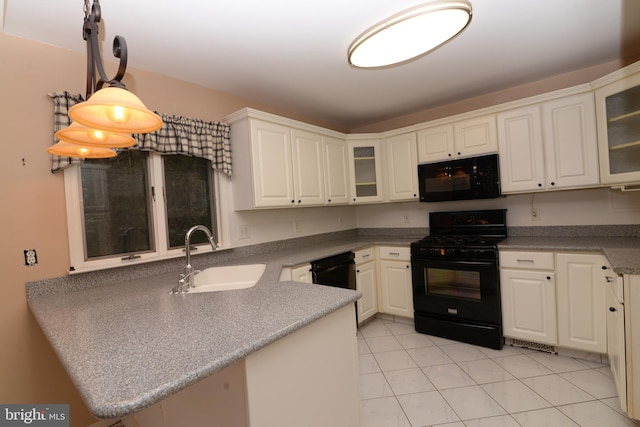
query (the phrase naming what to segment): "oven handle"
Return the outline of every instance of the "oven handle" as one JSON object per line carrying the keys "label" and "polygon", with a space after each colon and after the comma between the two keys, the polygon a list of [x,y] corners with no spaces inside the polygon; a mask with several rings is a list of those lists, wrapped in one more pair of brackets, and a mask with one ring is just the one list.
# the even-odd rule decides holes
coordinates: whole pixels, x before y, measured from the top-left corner
{"label": "oven handle", "polygon": [[413,257],[411,260],[413,265],[414,261],[423,263],[432,262],[437,265],[450,264],[472,266],[493,266],[497,265],[497,260],[491,260],[473,261],[454,259],[448,259],[445,261],[442,259],[427,258]]}

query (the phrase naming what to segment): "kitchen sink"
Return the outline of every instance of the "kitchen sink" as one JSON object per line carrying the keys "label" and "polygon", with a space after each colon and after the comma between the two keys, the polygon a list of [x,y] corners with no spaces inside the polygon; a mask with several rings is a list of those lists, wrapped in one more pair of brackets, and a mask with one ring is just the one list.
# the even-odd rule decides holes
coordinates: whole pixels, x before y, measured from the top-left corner
{"label": "kitchen sink", "polygon": [[202,271],[194,277],[194,287],[188,290],[189,293],[196,293],[221,291],[243,289],[251,287],[255,285],[262,275],[266,267],[266,264],[251,264],[249,265],[241,265],[214,267],[208,268]]}

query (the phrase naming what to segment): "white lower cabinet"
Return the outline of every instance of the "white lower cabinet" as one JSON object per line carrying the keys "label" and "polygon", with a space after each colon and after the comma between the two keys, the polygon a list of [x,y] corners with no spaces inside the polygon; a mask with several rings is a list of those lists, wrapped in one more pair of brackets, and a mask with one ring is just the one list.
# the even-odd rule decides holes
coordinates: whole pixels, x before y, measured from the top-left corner
{"label": "white lower cabinet", "polygon": [[302,264],[291,268],[291,279],[289,280],[307,283],[313,283],[313,280],[311,272],[311,268],[310,264]]}
{"label": "white lower cabinet", "polygon": [[377,286],[376,273],[375,251],[374,247],[370,247],[355,252],[356,272],[356,289],[362,293],[362,297],[357,302],[358,323],[362,323],[375,315],[378,310]]}
{"label": "white lower cabinet", "polygon": [[413,304],[411,274],[410,251],[409,247],[399,247],[379,246],[378,250],[380,273],[381,305],[381,311],[385,313],[409,318],[413,318]]}
{"label": "white lower cabinet", "polygon": [[622,288],[623,287],[622,278],[616,275],[612,275],[610,280],[606,286],[606,314],[607,318],[606,322],[607,336],[607,354],[611,370],[616,387],[618,395],[620,406],[623,411],[627,412],[627,379],[625,339],[625,317],[624,302]]}
{"label": "white lower cabinet", "polygon": [[605,273],[608,269],[606,259],[602,254],[586,253],[556,253],[557,312],[558,316],[558,346],[603,354],[607,352],[607,318],[605,304],[606,282]]}
{"label": "white lower cabinet", "polygon": [[505,337],[525,340],[550,345],[557,345],[557,326],[554,263],[552,252],[500,251],[500,275],[503,321],[503,328]]}

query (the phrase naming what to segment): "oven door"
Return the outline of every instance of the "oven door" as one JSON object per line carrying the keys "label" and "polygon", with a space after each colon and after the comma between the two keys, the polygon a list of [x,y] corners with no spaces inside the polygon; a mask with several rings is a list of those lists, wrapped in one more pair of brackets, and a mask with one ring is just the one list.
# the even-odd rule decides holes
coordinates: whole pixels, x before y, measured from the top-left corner
{"label": "oven door", "polygon": [[493,324],[501,324],[501,313],[499,276],[497,266],[497,260],[475,260],[434,258],[413,256],[411,261],[414,307],[415,313],[433,314],[466,320],[470,320]]}

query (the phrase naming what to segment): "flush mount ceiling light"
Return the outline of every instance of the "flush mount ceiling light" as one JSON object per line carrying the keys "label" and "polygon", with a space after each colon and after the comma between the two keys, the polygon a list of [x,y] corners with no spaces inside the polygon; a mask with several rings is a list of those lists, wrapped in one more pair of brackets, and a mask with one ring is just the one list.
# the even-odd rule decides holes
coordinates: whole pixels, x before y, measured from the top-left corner
{"label": "flush mount ceiling light", "polygon": [[[107,76],[100,55],[98,40],[98,25],[101,20],[101,11],[99,0],[94,0],[91,5],[89,0],[84,0],[84,12],[83,37],[86,42],[87,52],[87,67],[86,100],[69,108],[69,117],[74,121],[70,127],[56,131],[56,138],[62,141],[46,149],[50,153],[63,156],[89,158],[112,157],[116,154],[111,148],[123,148],[133,146],[135,141],[130,134],[152,132],[162,127],[162,120],[158,115],[147,109],[140,99],[126,89],[121,81],[125,74],[127,62],[127,48],[125,38],[116,35],[113,44],[113,55],[120,60],[116,75],[111,80]],[[83,148],[76,150],[70,149],[68,145],[75,145]]]}
{"label": "flush mount ceiling light", "polygon": [[464,0],[458,0],[446,1],[442,0],[423,4],[403,11],[386,19],[370,28],[357,37],[348,50],[348,58],[351,65],[358,68],[382,68],[405,63],[427,54],[452,39],[465,29],[471,21],[472,13],[471,2]]}

